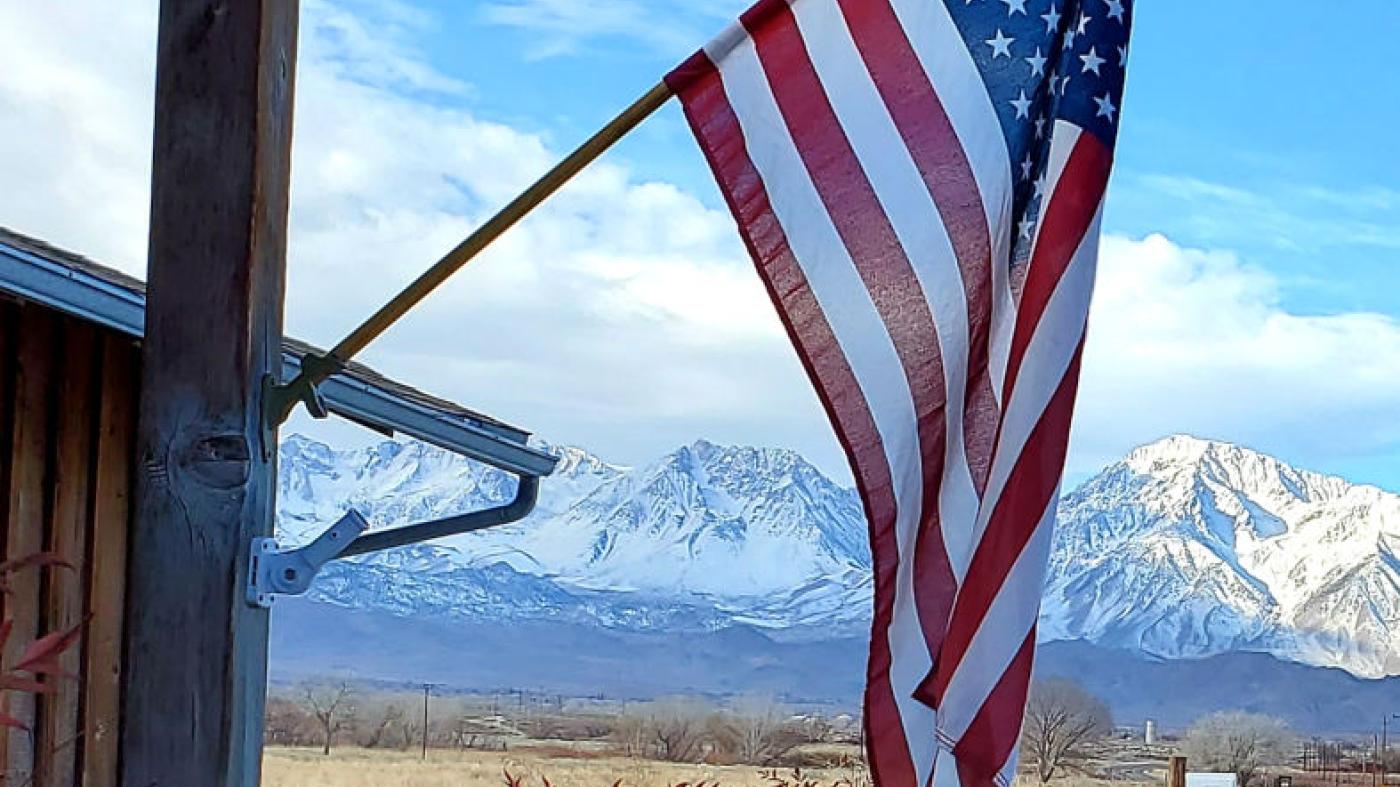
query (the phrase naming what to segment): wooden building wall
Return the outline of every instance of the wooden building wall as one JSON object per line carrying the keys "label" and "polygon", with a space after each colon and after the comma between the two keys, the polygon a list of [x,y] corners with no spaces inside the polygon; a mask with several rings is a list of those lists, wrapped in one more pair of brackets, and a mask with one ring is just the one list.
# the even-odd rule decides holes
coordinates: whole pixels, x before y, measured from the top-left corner
{"label": "wooden building wall", "polygon": [[81,641],[62,656],[62,663],[78,678],[61,681],[55,693],[39,696],[3,691],[9,714],[25,722],[30,729],[0,732],[0,763],[5,769],[4,785],[32,784],[36,787],[116,785],[124,594],[132,481],[132,462],[140,362],[139,347],[131,338],[37,305],[0,299],[0,536],[5,560],[47,550],[60,553],[75,567],[28,569],[12,574],[0,604],[3,617],[13,621],[13,630],[0,656],[0,667],[8,668],[34,638],[87,621]]}

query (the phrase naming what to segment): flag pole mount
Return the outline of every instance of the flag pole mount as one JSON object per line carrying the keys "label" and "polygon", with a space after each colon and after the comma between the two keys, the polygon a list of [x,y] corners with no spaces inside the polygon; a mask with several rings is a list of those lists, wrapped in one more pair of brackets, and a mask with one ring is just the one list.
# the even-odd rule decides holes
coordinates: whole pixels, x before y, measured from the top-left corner
{"label": "flag pole mount", "polygon": [[664,82],[659,82],[615,117],[439,260],[326,353],[321,355],[309,353],[302,359],[301,371],[285,384],[269,378],[264,385],[264,422],[269,433],[286,420],[298,403],[305,403],[309,413],[318,418],[325,417],[326,410],[316,389],[318,384],[342,369],[349,360],[488,246],[664,104],[674,94]]}

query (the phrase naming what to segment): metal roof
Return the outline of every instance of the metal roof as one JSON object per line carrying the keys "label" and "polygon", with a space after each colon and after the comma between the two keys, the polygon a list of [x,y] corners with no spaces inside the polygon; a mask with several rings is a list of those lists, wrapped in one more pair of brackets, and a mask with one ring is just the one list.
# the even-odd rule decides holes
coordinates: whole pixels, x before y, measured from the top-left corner
{"label": "metal roof", "polygon": [[[514,473],[535,476],[550,474],[558,458],[528,445],[526,431],[394,381],[354,361],[319,386],[329,411],[388,434],[399,432]],[[0,226],[0,293],[46,306],[140,339],[144,330],[145,285],[141,281],[77,255]],[[283,342],[283,381],[298,373],[302,355],[318,351],[314,346],[286,337]]]}

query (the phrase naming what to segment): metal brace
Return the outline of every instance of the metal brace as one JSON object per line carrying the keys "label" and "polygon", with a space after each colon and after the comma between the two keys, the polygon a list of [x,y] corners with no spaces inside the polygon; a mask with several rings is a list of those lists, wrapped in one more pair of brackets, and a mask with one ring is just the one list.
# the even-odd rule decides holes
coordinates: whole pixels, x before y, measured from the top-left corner
{"label": "metal brace", "polygon": [[281,549],[274,538],[266,537],[252,539],[246,592],[247,604],[268,609],[277,594],[298,595],[306,592],[315,576],[325,563],[336,558],[369,528],[369,523],[353,508],[325,532],[304,547],[290,549]]}
{"label": "metal brace", "polygon": [[287,420],[292,411],[298,403],[304,403],[311,416],[320,420],[328,416],[328,411],[317,387],[319,383],[344,368],[344,362],[330,355],[319,355],[308,353],[301,358],[300,372],[295,378],[284,384],[279,384],[271,374],[264,378],[263,404],[265,429],[272,430]]}

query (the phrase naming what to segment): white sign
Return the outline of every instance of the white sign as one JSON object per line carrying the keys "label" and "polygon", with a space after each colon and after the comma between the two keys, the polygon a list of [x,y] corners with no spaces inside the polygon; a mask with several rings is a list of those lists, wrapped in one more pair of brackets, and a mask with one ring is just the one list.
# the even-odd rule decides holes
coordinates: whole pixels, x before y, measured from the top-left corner
{"label": "white sign", "polygon": [[1237,787],[1236,773],[1187,772],[1185,786],[1190,787]]}

